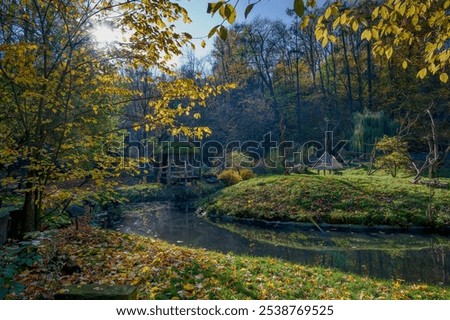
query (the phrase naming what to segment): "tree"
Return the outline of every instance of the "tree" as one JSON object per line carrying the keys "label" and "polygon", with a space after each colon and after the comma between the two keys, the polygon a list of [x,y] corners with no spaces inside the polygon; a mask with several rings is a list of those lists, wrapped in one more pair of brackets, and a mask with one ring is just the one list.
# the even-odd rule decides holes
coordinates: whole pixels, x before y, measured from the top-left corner
{"label": "tree", "polygon": [[[326,21],[332,21],[334,29],[342,26],[346,26],[357,32],[362,27],[361,39],[373,40],[372,51],[374,55],[389,60],[395,55],[400,54],[401,48],[405,46],[415,46],[420,48],[420,62],[412,67],[417,68],[417,77],[422,79],[428,75],[439,75],[440,82],[448,83],[448,70],[450,62],[450,49],[447,44],[450,37],[450,17],[448,13],[450,6],[450,0],[429,0],[425,1],[413,0],[385,0],[380,2],[368,0],[365,2],[372,2],[374,5],[370,21],[351,8],[346,8],[341,1],[335,1],[327,6],[322,16],[317,20],[315,33],[317,40],[321,41],[324,47],[330,42],[335,42],[336,38],[327,28]],[[221,38],[226,38],[227,32],[223,22],[234,23],[237,15],[236,6],[238,1],[234,1],[234,5],[230,4],[231,0],[208,3],[208,12],[214,15],[217,11],[224,20],[221,25],[216,26],[211,30],[209,37],[217,32]],[[316,7],[316,0],[293,0],[293,7],[296,14],[304,19],[303,27],[307,25],[312,18],[305,14],[305,9]],[[250,13],[253,7],[261,1],[256,1],[245,8],[245,18]],[[405,58],[400,63],[405,69],[412,64]]]}
{"label": "tree", "polygon": [[[22,1],[6,0],[0,4],[0,137],[0,165],[3,169],[12,168],[21,175],[14,177],[2,176],[2,185],[18,183],[18,191],[24,194],[22,222],[22,232],[34,231],[39,229],[42,212],[46,207],[49,197],[60,197],[66,203],[71,200],[80,192],[94,193],[96,187],[111,188],[120,170],[120,158],[115,154],[102,152],[103,146],[117,139],[119,119],[123,107],[129,102],[147,98],[130,86],[131,78],[124,72],[125,68],[155,70],[173,75],[169,61],[174,55],[181,54],[182,47],[190,43],[191,35],[184,33],[175,33],[172,21],[179,20],[190,21],[186,10],[177,4],[167,0],[119,1],[26,0]],[[204,127],[189,128],[176,121],[180,115],[186,116],[199,105],[203,105],[210,94],[218,94],[224,86],[218,88],[210,86],[200,87],[190,80],[176,79],[172,81],[160,81],[157,86],[158,93],[149,106],[153,110],[132,124],[133,128],[151,130],[164,125],[172,134],[183,133],[187,135],[202,136],[210,131]],[[101,49],[92,38],[93,28],[100,23],[106,23],[122,31],[129,38]],[[62,193],[60,189],[63,183],[75,183],[76,187],[72,194]]]}
{"label": "tree", "polygon": [[376,162],[379,168],[382,168],[387,170],[391,173],[392,177],[396,177],[400,169],[406,168],[409,163],[409,159],[406,155],[407,151],[407,144],[398,137],[394,137],[384,136],[381,140],[376,143],[376,150],[381,151],[382,155],[378,158]]}
{"label": "tree", "polygon": [[325,27],[325,21],[332,20],[334,29],[344,26],[352,28],[355,32],[362,28],[361,39],[373,42],[372,51],[375,56],[388,60],[397,55],[401,55],[403,48],[412,46],[418,48],[421,59],[417,64],[405,58],[400,63],[405,70],[410,65],[417,69],[417,77],[421,79],[428,75],[439,75],[440,82],[447,83],[448,79],[448,69],[450,61],[450,49],[447,44],[450,37],[450,17],[448,13],[450,1],[446,0],[427,1],[405,0],[385,0],[373,7],[370,20],[351,8],[345,8],[339,1],[329,5],[324,14],[318,21],[316,28],[316,37],[321,42],[334,41]]}

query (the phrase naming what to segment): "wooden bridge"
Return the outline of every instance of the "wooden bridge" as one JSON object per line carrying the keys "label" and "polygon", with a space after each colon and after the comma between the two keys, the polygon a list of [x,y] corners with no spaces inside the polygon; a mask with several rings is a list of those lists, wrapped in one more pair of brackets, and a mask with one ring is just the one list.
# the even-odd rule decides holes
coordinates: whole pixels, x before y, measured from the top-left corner
{"label": "wooden bridge", "polygon": [[186,162],[182,165],[179,165],[172,163],[162,167],[160,167],[161,173],[161,180],[165,182],[165,183],[169,185],[178,183],[182,183],[186,184],[195,180],[199,180],[201,176],[201,168],[195,168]]}

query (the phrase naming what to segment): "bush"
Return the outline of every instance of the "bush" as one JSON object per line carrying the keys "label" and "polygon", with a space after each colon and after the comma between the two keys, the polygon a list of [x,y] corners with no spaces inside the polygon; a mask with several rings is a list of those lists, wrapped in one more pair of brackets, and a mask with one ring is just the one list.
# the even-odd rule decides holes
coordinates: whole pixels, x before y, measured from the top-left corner
{"label": "bush", "polygon": [[224,170],[223,172],[219,174],[218,179],[224,181],[228,186],[236,184],[241,181],[242,181],[242,178],[237,171],[230,169],[226,169],[228,170]]}
{"label": "bush", "polygon": [[19,293],[25,289],[23,285],[15,281],[15,275],[24,269],[33,267],[35,264],[40,263],[42,259],[38,252],[38,247],[31,245],[31,242],[25,241],[17,246],[11,247],[5,247],[0,250],[0,300],[2,300],[10,293]]}
{"label": "bush", "polygon": [[377,159],[376,164],[381,168],[385,168],[391,173],[392,177],[396,177],[399,170],[404,169],[406,170],[409,164],[409,160],[407,156],[407,144],[396,137],[392,137],[384,136],[381,140],[377,142],[376,147],[377,150],[382,152],[382,155]]}
{"label": "bush", "polygon": [[240,169],[239,172],[240,176],[242,179],[243,180],[247,180],[254,177],[255,175],[252,170],[248,169]]}

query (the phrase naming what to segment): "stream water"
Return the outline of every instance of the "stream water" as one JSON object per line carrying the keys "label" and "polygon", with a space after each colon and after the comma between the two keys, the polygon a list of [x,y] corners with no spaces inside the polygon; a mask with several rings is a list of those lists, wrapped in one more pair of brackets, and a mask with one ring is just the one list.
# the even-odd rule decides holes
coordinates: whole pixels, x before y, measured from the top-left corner
{"label": "stream water", "polygon": [[169,202],[156,201],[149,203],[137,203],[124,205],[121,221],[113,225],[114,229],[122,232],[139,234],[162,239],[175,244],[198,248],[203,248],[226,253],[230,252],[255,256],[267,256],[279,258],[298,263],[328,267],[372,277],[404,280],[410,282],[420,282],[449,285],[450,273],[450,237],[418,233],[409,233],[381,230],[374,231],[326,230],[322,232],[316,228],[282,223],[259,224],[218,219],[210,220],[200,217],[191,212],[178,209]]}

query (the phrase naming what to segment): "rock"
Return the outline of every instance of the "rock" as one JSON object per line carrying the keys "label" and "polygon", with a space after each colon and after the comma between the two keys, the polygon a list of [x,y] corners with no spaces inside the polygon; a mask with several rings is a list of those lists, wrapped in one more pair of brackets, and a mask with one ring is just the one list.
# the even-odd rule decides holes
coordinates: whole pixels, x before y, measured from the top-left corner
{"label": "rock", "polygon": [[64,289],[63,288],[64,292],[58,293],[53,297],[57,300],[135,300],[137,296],[137,287],[130,285],[112,285],[86,284],[84,285],[72,285]]}

